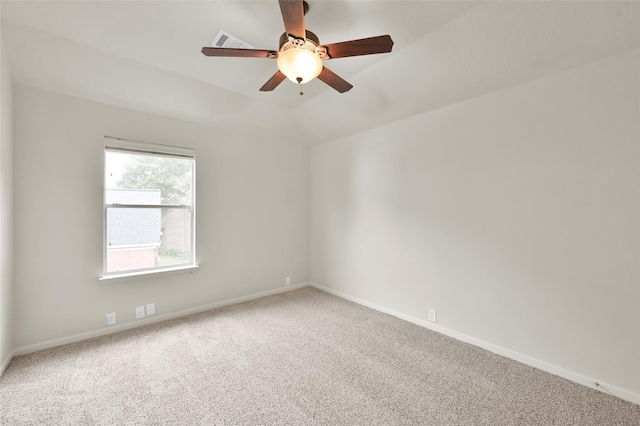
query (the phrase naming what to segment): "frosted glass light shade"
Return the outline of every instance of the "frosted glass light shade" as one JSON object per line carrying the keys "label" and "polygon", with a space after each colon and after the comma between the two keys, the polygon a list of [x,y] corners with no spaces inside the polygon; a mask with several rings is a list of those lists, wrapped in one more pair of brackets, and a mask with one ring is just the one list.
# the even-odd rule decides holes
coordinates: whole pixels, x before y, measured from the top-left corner
{"label": "frosted glass light shade", "polygon": [[319,75],[323,67],[321,59],[314,53],[309,50],[300,48],[293,48],[280,53],[277,60],[277,65],[279,69],[287,78],[296,83],[298,77],[302,78],[301,84],[306,83],[315,78]]}

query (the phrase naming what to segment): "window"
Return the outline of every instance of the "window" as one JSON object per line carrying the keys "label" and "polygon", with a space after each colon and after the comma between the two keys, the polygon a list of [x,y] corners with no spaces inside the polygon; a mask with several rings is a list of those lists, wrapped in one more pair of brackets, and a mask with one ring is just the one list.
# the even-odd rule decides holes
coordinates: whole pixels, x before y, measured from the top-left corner
{"label": "window", "polygon": [[195,266],[195,151],[183,148],[105,137],[104,233],[104,277],[164,270],[181,267]]}

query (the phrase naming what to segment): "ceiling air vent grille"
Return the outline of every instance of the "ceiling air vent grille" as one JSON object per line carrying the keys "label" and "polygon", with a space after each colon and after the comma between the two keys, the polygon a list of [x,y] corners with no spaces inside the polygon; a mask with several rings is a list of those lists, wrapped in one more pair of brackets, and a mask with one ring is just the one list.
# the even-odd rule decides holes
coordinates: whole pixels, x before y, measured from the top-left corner
{"label": "ceiling air vent grille", "polygon": [[216,41],[215,46],[219,47],[223,47],[225,43],[229,38],[226,34],[222,34],[220,38]]}
{"label": "ceiling air vent grille", "polygon": [[229,33],[221,30],[217,35],[210,46],[222,48],[244,48],[249,49],[254,48],[254,46],[241,40]]}

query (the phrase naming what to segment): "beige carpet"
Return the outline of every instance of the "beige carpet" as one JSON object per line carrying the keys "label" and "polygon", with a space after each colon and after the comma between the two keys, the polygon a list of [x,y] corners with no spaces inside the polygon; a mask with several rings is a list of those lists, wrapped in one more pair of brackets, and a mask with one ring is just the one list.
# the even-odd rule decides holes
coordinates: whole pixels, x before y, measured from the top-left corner
{"label": "beige carpet", "polygon": [[307,288],[15,358],[0,381],[0,424],[5,425],[227,425],[621,425],[640,425],[640,407],[403,321],[311,288]]}

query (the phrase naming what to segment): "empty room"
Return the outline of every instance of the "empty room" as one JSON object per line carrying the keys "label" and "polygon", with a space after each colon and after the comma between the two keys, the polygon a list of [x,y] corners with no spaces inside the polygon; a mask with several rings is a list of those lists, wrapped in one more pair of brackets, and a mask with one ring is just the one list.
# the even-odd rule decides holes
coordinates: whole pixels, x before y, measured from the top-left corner
{"label": "empty room", "polygon": [[640,425],[640,1],[404,1],[400,0],[58,1],[0,1],[0,425]]}

